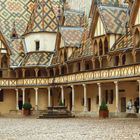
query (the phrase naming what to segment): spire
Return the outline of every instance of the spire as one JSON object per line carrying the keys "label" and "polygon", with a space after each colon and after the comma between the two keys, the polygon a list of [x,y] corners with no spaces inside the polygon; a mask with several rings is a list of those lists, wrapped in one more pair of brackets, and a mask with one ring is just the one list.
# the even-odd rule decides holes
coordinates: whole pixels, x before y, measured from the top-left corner
{"label": "spire", "polygon": [[28,24],[26,29],[25,34],[33,32],[57,32],[57,27],[58,25],[56,16],[53,10],[53,8],[51,4],[51,1],[49,0],[36,0],[30,20]]}
{"label": "spire", "polygon": [[11,39],[17,39],[18,37],[18,36],[15,25],[15,21],[14,20],[13,25],[11,35]]}

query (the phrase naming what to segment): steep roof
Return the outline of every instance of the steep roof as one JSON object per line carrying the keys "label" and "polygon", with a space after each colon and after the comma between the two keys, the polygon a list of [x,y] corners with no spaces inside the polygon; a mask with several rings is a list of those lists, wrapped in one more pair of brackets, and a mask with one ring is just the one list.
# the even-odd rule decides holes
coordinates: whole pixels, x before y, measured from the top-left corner
{"label": "steep roof", "polygon": [[0,29],[0,44],[2,41],[2,44],[0,45],[0,49],[2,53],[2,50],[6,50],[6,52],[10,55],[11,52],[9,48],[9,44],[5,38],[5,37],[2,32]]}
{"label": "steep roof", "polygon": [[44,67],[49,66],[50,66],[53,55],[53,52],[31,52],[29,53],[28,53],[22,62],[20,66],[23,67],[32,67],[41,66],[39,67],[44,66],[46,66]]}
{"label": "steep roof", "polygon": [[21,61],[22,61],[25,56],[23,44],[22,39],[15,39],[11,41],[10,44],[11,55],[10,56],[10,66],[12,67],[16,67],[20,66]]}
{"label": "steep roof", "polygon": [[17,33],[20,35],[22,35],[25,31],[27,24],[30,18],[31,13],[33,8],[34,2],[36,0],[0,0],[0,27],[2,31],[5,36],[5,37],[9,39],[11,34],[11,31],[13,26],[13,22],[15,21]]}
{"label": "steep roof", "polygon": [[124,34],[125,32],[125,28],[127,21],[128,23],[129,17],[129,11],[128,7],[122,6],[105,5],[98,5],[98,8],[99,14],[103,23],[106,33],[120,34]]}
{"label": "steep roof", "polygon": [[134,44],[133,43],[133,36],[131,32],[129,31],[128,33],[124,35],[115,42],[115,43],[112,47],[110,51],[111,52],[124,51],[125,50],[132,49]]}
{"label": "steep roof", "polygon": [[56,17],[55,12],[54,14],[53,8],[51,4],[51,1],[49,0],[37,0],[34,7],[31,17],[26,29],[25,34],[33,32],[45,32],[43,31],[50,32],[57,32],[58,23]]}

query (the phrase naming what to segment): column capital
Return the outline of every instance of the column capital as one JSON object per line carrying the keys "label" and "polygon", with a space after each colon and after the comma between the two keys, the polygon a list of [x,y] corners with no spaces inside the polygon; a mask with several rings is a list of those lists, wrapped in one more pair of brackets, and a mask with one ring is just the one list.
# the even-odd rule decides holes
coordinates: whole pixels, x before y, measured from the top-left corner
{"label": "column capital", "polygon": [[18,92],[18,89],[15,89],[16,92]]}
{"label": "column capital", "polygon": [[137,81],[140,85],[140,80],[138,80]]}
{"label": "column capital", "polygon": [[34,88],[35,91],[38,91],[38,88]]}
{"label": "column capital", "polygon": [[83,87],[86,87],[86,84],[82,84]]}
{"label": "column capital", "polygon": [[22,91],[25,91],[25,88],[22,88]]}
{"label": "column capital", "polygon": [[98,86],[101,87],[101,83],[97,83]]}
{"label": "column capital", "polygon": [[74,88],[74,85],[71,85],[71,88]]}
{"label": "column capital", "polygon": [[114,81],[114,84],[117,85],[118,85],[119,82],[118,81]]}

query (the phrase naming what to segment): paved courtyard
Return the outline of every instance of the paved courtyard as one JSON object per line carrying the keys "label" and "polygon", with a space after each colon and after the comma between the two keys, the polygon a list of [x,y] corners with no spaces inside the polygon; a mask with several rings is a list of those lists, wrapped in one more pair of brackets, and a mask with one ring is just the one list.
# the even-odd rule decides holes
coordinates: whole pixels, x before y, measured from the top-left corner
{"label": "paved courtyard", "polygon": [[18,118],[0,118],[0,140],[140,140],[140,119],[113,119],[101,120],[90,118],[84,118],[64,119],[51,119],[43,120],[31,118],[24,118],[26,119],[21,118],[17,119]]}

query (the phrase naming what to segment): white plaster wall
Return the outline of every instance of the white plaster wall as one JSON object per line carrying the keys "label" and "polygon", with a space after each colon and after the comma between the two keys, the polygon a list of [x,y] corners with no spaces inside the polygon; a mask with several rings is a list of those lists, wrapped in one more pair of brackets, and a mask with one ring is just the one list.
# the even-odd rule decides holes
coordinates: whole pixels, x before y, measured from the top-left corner
{"label": "white plaster wall", "polygon": [[100,17],[98,19],[97,25],[95,31],[95,36],[94,34],[95,37],[107,34],[105,32],[105,30],[103,24]]}
{"label": "white plaster wall", "polygon": [[26,47],[25,45],[27,52],[37,51],[36,50],[35,41],[40,41],[40,51],[54,51],[55,47],[56,35],[56,33],[32,33],[25,36],[25,43]]}
{"label": "white plaster wall", "polygon": [[140,7],[139,5],[139,10],[136,18],[135,25],[136,25],[140,24]]}

